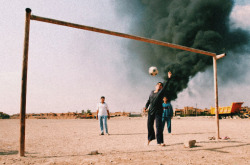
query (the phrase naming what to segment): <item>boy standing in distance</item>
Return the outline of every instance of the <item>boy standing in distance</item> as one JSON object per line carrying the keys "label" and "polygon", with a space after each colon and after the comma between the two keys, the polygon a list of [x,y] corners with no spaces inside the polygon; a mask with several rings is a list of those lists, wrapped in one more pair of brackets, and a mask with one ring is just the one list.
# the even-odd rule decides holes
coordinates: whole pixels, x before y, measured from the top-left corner
{"label": "boy standing in distance", "polygon": [[96,119],[98,120],[99,118],[100,124],[101,134],[99,135],[104,135],[103,125],[103,121],[104,119],[105,131],[106,129],[106,134],[109,135],[108,131],[107,122],[107,118],[110,119],[109,109],[107,103],[105,103],[105,97],[103,96],[100,98],[101,102],[97,104],[97,114]]}
{"label": "boy standing in distance", "polygon": [[172,106],[170,102],[170,100],[169,102],[166,96],[165,98],[164,96],[162,105],[163,107],[162,122],[162,129],[164,132],[165,122],[167,122],[168,133],[171,133],[171,120],[173,117],[173,111]]}
{"label": "boy standing in distance", "polygon": [[159,82],[155,87],[155,90],[151,92],[151,93],[147,102],[145,106],[144,111],[144,113],[149,106],[148,117],[148,123],[147,121],[148,132],[148,146],[150,142],[155,139],[154,122],[155,119],[156,121],[156,132],[157,144],[162,146],[166,146],[165,145],[163,141],[162,119],[162,115],[163,111],[162,102],[163,97],[172,74],[171,72],[168,72],[168,81],[163,83]]}

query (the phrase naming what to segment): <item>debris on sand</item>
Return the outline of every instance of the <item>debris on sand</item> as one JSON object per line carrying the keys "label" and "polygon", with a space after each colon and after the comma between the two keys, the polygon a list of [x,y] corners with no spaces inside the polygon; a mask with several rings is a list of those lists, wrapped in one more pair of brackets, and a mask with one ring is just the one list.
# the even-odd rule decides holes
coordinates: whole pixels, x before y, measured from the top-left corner
{"label": "debris on sand", "polygon": [[186,148],[190,148],[195,147],[196,140],[189,140],[185,142],[184,143],[184,147]]}

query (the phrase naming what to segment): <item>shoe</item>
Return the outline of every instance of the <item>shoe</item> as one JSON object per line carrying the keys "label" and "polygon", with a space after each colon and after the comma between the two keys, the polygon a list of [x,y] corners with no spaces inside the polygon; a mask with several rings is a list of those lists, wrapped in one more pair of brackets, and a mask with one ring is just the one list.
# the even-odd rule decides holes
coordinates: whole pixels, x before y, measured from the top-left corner
{"label": "shoe", "polygon": [[111,134],[107,133],[105,134],[109,136]]}
{"label": "shoe", "polygon": [[209,140],[215,140],[215,137],[213,135],[212,137],[208,137]]}
{"label": "shoe", "polygon": [[98,135],[104,135],[103,131],[101,134]]}

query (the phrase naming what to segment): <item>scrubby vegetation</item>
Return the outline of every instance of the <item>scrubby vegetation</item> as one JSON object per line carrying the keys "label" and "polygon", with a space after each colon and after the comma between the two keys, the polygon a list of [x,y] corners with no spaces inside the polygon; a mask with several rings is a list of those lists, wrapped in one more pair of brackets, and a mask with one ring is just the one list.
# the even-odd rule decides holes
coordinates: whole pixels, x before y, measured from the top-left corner
{"label": "scrubby vegetation", "polygon": [[5,113],[1,112],[0,113],[0,119],[9,119],[10,117],[11,116]]}

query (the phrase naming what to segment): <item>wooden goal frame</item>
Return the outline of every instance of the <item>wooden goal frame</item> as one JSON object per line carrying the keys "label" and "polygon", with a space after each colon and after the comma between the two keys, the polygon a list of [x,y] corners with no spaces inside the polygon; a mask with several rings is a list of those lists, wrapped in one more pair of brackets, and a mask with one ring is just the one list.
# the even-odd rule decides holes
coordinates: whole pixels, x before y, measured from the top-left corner
{"label": "wooden goal frame", "polygon": [[27,82],[28,57],[29,39],[30,24],[30,20],[32,20],[50,23],[59,25],[66,26],[79,29],[102,33],[109,35],[126,38],[139,41],[173,48],[205,55],[211,56],[213,59],[214,81],[214,90],[216,114],[215,116],[216,126],[216,140],[220,139],[219,133],[219,129],[218,96],[217,73],[217,65],[216,61],[226,55],[225,53],[223,54],[217,55],[214,53],[192,48],[179,45],[161,41],[142,37],[107,30],[88,26],[77,24],[67,22],[48,18],[41,17],[39,16],[31,15],[31,10],[30,8],[26,8],[25,31],[24,41],[23,58],[22,72],[21,91],[20,115],[20,145],[19,152],[20,156],[24,156],[25,154],[25,136],[26,104]]}

